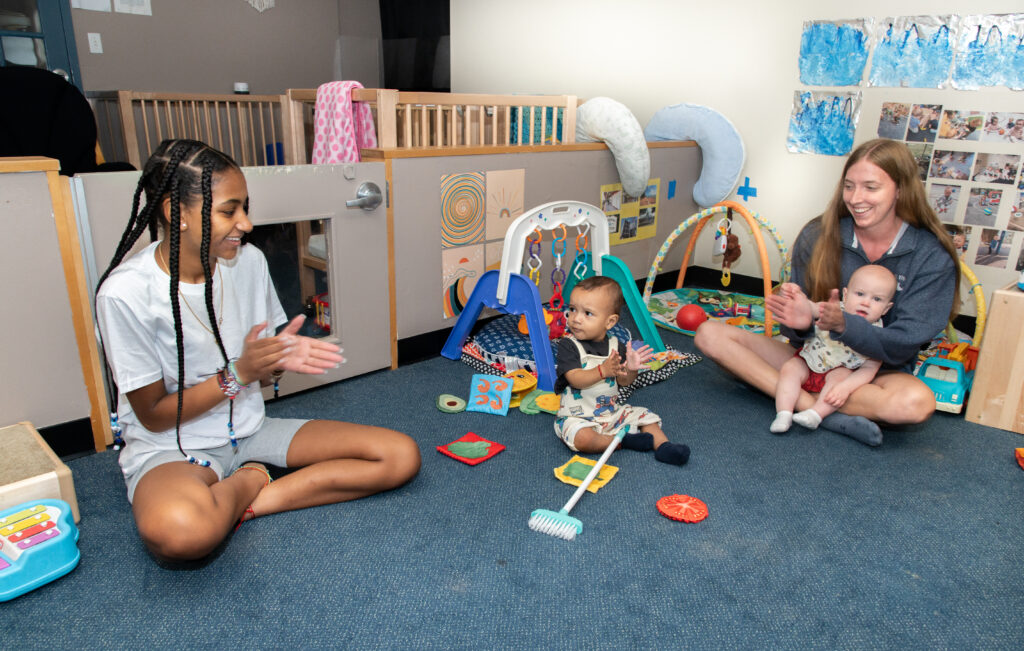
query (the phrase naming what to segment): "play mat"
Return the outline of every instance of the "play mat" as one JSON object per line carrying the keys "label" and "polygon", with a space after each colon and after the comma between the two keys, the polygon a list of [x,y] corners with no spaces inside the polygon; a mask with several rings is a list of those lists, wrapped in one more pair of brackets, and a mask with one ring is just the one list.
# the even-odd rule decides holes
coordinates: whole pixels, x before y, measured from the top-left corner
{"label": "play mat", "polygon": [[[681,288],[668,290],[651,295],[648,308],[656,325],[681,333],[692,335],[692,331],[681,329],[676,322],[676,316],[681,307],[688,304],[697,304],[704,310],[708,318],[725,321],[756,333],[764,333],[764,297],[710,289]],[[779,333],[778,324],[773,322],[773,335]]]}

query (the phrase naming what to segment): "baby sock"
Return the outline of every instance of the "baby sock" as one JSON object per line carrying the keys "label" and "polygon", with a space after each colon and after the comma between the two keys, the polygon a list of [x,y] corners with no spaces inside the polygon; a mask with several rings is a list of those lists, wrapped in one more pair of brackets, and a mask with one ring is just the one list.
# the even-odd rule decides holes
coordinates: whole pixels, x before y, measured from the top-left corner
{"label": "baby sock", "polygon": [[816,429],[822,422],[822,417],[813,409],[807,409],[793,415],[793,421],[806,428],[812,430]]}
{"label": "baby sock", "polygon": [[848,436],[864,444],[871,446],[880,446],[883,441],[883,435],[878,425],[865,417],[845,415],[837,411],[822,419],[821,426],[831,431]]}
{"label": "baby sock", "polygon": [[620,445],[624,449],[639,451],[649,451],[653,449],[653,438],[652,434],[644,432],[638,432],[640,433],[625,434]]}
{"label": "baby sock", "polygon": [[773,433],[780,434],[789,430],[793,421],[793,411],[779,411],[770,426],[770,431]]}
{"label": "baby sock", "polygon": [[690,453],[689,447],[684,444],[673,443],[665,441],[655,451],[655,458],[657,461],[674,465],[684,465],[688,460]]}

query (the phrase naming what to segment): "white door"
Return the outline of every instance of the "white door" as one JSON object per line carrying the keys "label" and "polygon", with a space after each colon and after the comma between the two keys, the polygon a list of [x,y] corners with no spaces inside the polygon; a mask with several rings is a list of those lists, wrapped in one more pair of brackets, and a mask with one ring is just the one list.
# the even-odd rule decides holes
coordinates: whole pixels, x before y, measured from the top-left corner
{"label": "white door", "polygon": [[[324,221],[323,242],[326,246],[325,275],[329,312],[327,333],[317,333],[343,346],[346,363],[322,376],[288,374],[281,384],[282,395],[391,366],[391,316],[389,310],[388,256],[385,190],[385,167],[383,163],[360,163],[344,165],[260,167],[245,168],[251,205],[250,216],[255,225]],[[355,200],[362,186],[366,192],[371,183],[381,194],[381,203],[371,210],[346,206],[347,202]],[[299,242],[300,248],[315,249],[322,246]],[[308,268],[300,268],[300,274],[309,274]]]}

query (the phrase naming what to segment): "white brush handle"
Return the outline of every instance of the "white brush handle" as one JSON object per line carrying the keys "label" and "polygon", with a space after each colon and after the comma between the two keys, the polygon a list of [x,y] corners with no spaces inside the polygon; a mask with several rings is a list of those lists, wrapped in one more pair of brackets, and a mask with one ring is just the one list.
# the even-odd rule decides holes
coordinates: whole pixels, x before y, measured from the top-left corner
{"label": "white brush handle", "polygon": [[563,508],[562,511],[567,513],[572,509],[582,496],[593,480],[598,474],[618,444],[624,436],[627,428],[622,427],[600,457],[591,470],[586,476],[583,481]]}

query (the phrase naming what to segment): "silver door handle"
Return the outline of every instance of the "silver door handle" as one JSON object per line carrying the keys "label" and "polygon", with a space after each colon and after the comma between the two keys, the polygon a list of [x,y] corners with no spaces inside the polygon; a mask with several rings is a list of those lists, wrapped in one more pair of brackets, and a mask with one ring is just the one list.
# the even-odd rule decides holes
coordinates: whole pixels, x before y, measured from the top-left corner
{"label": "silver door handle", "polygon": [[372,182],[364,182],[359,186],[355,199],[346,201],[346,208],[361,208],[367,211],[371,211],[377,208],[382,202],[383,198],[379,186]]}

